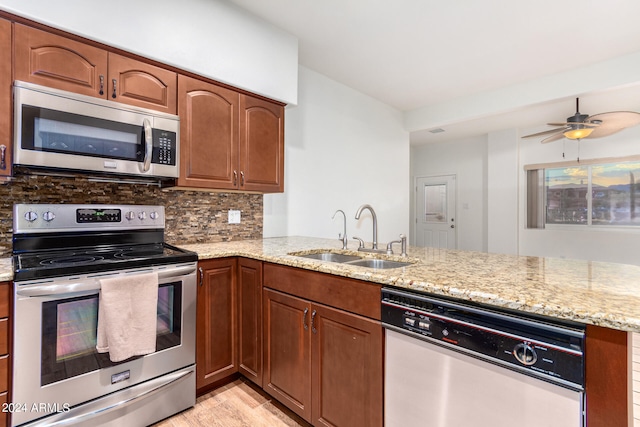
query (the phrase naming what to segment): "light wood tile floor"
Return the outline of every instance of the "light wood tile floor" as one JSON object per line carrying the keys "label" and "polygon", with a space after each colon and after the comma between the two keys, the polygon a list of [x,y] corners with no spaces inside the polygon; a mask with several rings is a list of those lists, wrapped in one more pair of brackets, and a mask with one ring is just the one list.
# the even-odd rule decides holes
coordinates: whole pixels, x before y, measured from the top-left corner
{"label": "light wood tile floor", "polygon": [[195,406],[172,417],[153,425],[153,427],[198,427],[202,426],[213,427],[310,427],[310,425],[281,405],[273,401],[271,397],[244,379],[239,379],[198,398]]}

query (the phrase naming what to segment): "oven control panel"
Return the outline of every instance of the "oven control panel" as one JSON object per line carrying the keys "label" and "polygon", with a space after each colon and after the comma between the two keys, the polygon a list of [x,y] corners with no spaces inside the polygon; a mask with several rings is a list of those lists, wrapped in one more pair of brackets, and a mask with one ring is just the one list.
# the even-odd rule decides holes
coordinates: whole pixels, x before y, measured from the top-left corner
{"label": "oven control panel", "polygon": [[14,204],[13,227],[15,233],[36,233],[41,232],[64,231],[106,229],[130,230],[135,229],[164,229],[165,223],[164,206],[136,205],[89,205],[67,204]]}

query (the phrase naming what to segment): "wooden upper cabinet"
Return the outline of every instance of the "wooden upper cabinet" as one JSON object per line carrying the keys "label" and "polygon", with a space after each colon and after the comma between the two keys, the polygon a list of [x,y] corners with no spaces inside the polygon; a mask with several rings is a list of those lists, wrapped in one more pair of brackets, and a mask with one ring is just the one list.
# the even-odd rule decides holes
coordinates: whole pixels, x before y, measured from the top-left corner
{"label": "wooden upper cabinet", "polygon": [[15,24],[14,33],[15,57],[15,79],[91,96],[100,97],[106,97],[106,86],[108,53],[104,50],[73,40],[19,24]]}
{"label": "wooden upper cabinet", "polygon": [[11,23],[4,19],[0,19],[0,176],[11,176],[12,154],[12,142],[11,138],[12,120],[12,106],[11,87],[12,83],[11,66],[12,62],[11,53]]}
{"label": "wooden upper cabinet", "polygon": [[240,189],[248,191],[255,191],[269,193],[284,192],[284,107],[280,105],[250,96],[242,94],[240,98],[240,162],[239,166],[240,174]]}
{"label": "wooden upper cabinet", "polygon": [[180,176],[177,181],[179,186],[190,187],[228,189],[236,189],[238,182],[237,164],[238,160],[238,93],[234,91],[192,78],[181,75],[178,78],[178,113],[181,119],[180,130],[181,157]]}
{"label": "wooden upper cabinet", "polygon": [[235,190],[267,193],[284,191],[284,106],[240,93],[233,90],[186,76],[180,75],[178,79],[178,113],[181,119],[181,164],[180,177],[177,182],[178,186],[188,187]]}
{"label": "wooden upper cabinet", "polygon": [[108,97],[112,100],[141,107],[153,109],[171,114],[177,114],[177,73],[136,60],[112,53],[109,54],[108,69],[109,74],[108,83]]}
{"label": "wooden upper cabinet", "polygon": [[136,106],[173,114],[177,113],[177,73],[107,51],[94,46],[19,24],[15,24],[15,79],[86,95],[108,99]]}

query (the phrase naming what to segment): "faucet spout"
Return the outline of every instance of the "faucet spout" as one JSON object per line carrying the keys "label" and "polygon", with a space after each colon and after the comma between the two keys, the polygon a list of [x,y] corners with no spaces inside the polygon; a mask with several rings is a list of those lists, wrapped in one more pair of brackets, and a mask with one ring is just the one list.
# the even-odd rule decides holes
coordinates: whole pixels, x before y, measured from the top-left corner
{"label": "faucet spout", "polygon": [[365,205],[360,206],[357,211],[355,215],[356,220],[360,219],[360,214],[361,216],[362,211],[366,209],[370,211],[372,216],[373,222],[373,244],[372,249],[376,250],[377,248],[378,250],[377,243],[377,217],[375,212],[371,205],[367,204],[363,204]]}
{"label": "faucet spout", "polygon": [[343,211],[339,209],[333,214],[332,219],[332,220],[335,218],[336,214],[341,213],[343,216],[343,233],[340,235],[339,233],[339,240],[341,240],[343,244],[343,250],[346,250],[348,241],[346,229],[346,215]]}

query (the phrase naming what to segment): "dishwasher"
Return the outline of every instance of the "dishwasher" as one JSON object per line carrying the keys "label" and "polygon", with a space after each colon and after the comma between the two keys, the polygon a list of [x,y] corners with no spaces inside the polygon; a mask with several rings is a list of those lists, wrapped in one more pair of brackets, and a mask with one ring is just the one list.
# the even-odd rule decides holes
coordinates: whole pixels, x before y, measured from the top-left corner
{"label": "dishwasher", "polygon": [[382,322],[385,329],[385,426],[456,427],[540,427],[585,427],[584,394],[584,326],[574,322],[559,322],[489,309],[478,305],[460,303],[393,288],[382,288]]}

